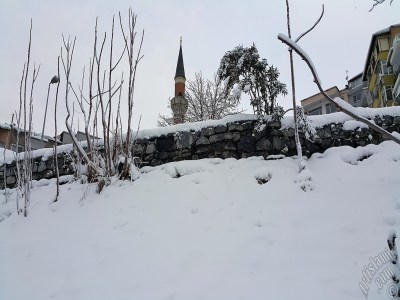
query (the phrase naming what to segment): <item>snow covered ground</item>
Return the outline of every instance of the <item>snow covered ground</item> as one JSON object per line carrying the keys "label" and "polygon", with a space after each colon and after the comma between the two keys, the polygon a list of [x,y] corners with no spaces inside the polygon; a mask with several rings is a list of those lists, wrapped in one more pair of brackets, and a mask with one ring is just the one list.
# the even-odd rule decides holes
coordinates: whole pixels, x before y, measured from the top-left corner
{"label": "snow covered ground", "polygon": [[380,267],[373,279],[368,280],[363,292],[359,285],[362,280],[364,267],[387,247],[386,238],[393,229],[400,234],[400,147],[392,142],[385,142],[380,145],[370,145],[355,149],[348,147],[333,148],[311,157],[307,162],[313,190],[303,191],[297,173],[297,162],[291,158],[270,161],[254,158],[235,160],[210,159],[172,163],[154,168],[144,167],[140,178],[134,182],[114,182],[99,195],[95,194],[95,186],[82,185],[77,182],[61,185],[61,196],[58,203],[51,203],[55,193],[54,180],[45,186],[42,181],[35,184],[29,217],[25,218],[15,213],[15,194],[12,190],[7,203],[3,191],[0,195],[0,233],[0,300],[93,299],[210,300],[261,299],[364,299],[367,291],[369,299],[389,299],[386,290],[390,283],[377,286],[375,279],[390,263]]}

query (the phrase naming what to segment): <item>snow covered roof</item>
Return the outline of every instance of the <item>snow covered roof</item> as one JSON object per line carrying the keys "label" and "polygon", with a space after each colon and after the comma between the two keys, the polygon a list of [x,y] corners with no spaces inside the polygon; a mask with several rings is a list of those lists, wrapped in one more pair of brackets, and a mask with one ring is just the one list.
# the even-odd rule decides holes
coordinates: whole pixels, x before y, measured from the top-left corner
{"label": "snow covered roof", "polygon": [[[339,93],[340,91],[337,86],[332,86],[334,87],[329,88],[324,91],[325,92],[329,95],[331,95],[331,92]],[[303,102],[309,100],[310,100],[315,97],[319,95],[321,95],[321,93],[319,92],[302,100],[299,102]],[[305,105],[304,103],[303,105]]]}
{"label": "snow covered roof", "polygon": [[0,128],[3,129],[10,130],[11,128],[11,126],[9,124],[5,123],[0,123]]}
{"label": "snow covered roof", "polygon": [[363,72],[361,72],[359,73],[347,81],[350,82],[351,82],[359,78],[363,75]]}

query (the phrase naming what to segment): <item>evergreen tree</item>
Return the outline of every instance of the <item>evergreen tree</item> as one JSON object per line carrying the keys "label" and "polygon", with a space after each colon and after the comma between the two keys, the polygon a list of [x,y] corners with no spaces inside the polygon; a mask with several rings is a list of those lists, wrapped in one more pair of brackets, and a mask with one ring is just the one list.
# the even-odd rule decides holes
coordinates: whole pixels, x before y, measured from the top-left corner
{"label": "evergreen tree", "polygon": [[286,85],[278,81],[279,73],[278,69],[268,63],[266,59],[261,59],[254,43],[251,47],[246,48],[241,45],[236,47],[231,51],[226,52],[221,60],[218,72],[219,78],[225,82],[226,86],[225,94],[227,97],[240,98],[241,94],[244,93],[250,96],[250,102],[253,107],[254,113],[261,115],[265,114],[269,115],[273,114],[276,107],[276,99],[279,94],[287,95]]}

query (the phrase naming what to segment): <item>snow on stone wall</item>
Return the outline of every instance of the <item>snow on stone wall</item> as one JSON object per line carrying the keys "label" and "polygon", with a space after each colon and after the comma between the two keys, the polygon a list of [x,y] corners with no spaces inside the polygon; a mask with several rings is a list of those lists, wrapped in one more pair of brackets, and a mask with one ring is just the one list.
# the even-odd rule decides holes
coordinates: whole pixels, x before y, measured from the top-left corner
{"label": "snow on stone wall", "polygon": [[[270,117],[259,119],[255,116],[241,115],[224,118],[220,120],[184,124],[151,130],[145,130],[138,132],[133,151],[134,156],[138,157],[144,166],[155,166],[174,161],[208,158],[246,158],[252,156],[262,156],[266,159],[280,155],[291,156],[296,155],[296,150],[292,117],[286,117],[280,122],[273,121]],[[303,149],[303,155],[310,157],[313,153],[322,152],[331,147],[346,145],[354,147],[370,144],[378,144],[383,141],[382,136],[368,128],[362,123],[353,120],[342,113],[336,113],[328,115],[311,117],[317,132],[317,137],[312,141],[306,139],[304,133],[300,131],[300,138]],[[365,110],[366,115],[389,132],[400,132],[400,109],[396,108],[375,109],[373,114],[370,109]],[[50,150],[40,149],[37,156],[33,153],[33,169],[32,179],[37,180],[54,177],[54,160]],[[65,151],[59,154],[58,162],[61,175],[73,174],[74,170],[72,150],[71,146],[63,146]],[[6,170],[6,182],[8,187],[14,187],[16,180],[16,172],[15,161],[7,161],[6,165],[0,161],[0,188],[4,188],[4,170]]]}

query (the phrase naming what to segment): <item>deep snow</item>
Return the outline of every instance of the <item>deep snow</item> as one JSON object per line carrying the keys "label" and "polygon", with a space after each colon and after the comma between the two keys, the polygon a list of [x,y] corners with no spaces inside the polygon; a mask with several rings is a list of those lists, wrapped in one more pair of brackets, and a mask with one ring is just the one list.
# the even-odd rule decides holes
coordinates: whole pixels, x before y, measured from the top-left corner
{"label": "deep snow", "polygon": [[[94,186],[83,185],[77,182],[62,185],[59,203],[51,203],[55,193],[55,182],[42,181],[34,184],[30,215],[26,218],[15,214],[15,194],[12,190],[7,204],[4,193],[0,193],[0,214],[4,219],[0,224],[0,300],[41,299],[135,299],[216,300],[252,299],[365,299],[359,285],[364,267],[370,259],[385,250],[388,233],[399,229],[400,195],[400,147],[393,142],[356,148],[347,147],[331,148],[323,154],[315,154],[307,161],[311,190],[304,192],[300,187],[297,162],[292,158],[266,161],[260,158],[233,160],[210,159],[172,163],[152,168],[143,168],[140,178],[134,182],[115,181],[98,196]],[[368,283],[368,299],[388,299],[385,284],[379,296],[375,278]],[[269,180],[264,184],[259,184],[257,180]]]}

